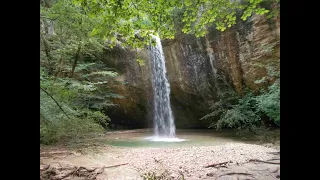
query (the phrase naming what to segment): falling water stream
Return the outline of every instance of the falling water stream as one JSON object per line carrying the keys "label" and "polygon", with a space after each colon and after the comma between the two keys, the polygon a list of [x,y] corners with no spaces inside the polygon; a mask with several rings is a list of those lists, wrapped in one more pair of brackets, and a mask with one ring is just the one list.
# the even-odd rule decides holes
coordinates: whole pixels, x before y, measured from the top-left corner
{"label": "falling water stream", "polygon": [[152,84],[154,92],[154,115],[153,119],[154,123],[154,136],[146,138],[153,141],[163,141],[174,142],[183,141],[183,139],[176,138],[175,126],[174,119],[171,108],[170,99],[170,85],[166,76],[167,71],[166,70],[164,53],[163,52],[160,38],[157,36],[152,36],[156,42],[156,46],[150,46],[151,51],[152,67]]}

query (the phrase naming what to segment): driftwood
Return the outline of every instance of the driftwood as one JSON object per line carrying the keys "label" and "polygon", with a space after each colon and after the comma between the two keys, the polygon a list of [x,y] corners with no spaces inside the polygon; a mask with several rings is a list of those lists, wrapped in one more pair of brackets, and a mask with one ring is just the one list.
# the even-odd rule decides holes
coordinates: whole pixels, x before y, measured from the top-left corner
{"label": "driftwood", "polygon": [[[216,163],[205,166],[205,168],[213,167],[220,166],[227,164],[228,163],[232,163],[232,161],[225,161],[227,162],[217,163]],[[226,166],[224,166],[224,167],[225,167]]]}
{"label": "driftwood", "polygon": [[264,160],[255,159],[251,159],[247,162],[259,162],[271,164],[280,164],[280,161],[279,163],[275,162],[263,161]]}

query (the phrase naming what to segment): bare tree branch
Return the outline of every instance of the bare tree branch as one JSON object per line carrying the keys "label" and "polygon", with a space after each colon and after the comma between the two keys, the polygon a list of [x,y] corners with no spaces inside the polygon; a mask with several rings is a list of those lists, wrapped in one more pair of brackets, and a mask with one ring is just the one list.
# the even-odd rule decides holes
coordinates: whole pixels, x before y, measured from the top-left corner
{"label": "bare tree branch", "polygon": [[51,96],[51,100],[52,98],[56,104],[57,104],[60,109],[68,118],[69,120],[70,118],[60,105],[52,96],[51,94],[50,94],[44,89],[40,87],[40,89],[46,93],[50,98]]}

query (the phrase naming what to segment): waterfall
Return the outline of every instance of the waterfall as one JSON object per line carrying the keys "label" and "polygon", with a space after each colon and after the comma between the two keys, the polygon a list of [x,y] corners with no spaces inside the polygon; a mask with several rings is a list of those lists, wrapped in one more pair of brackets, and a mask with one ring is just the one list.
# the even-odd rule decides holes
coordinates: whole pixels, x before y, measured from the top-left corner
{"label": "waterfall", "polygon": [[156,42],[156,46],[150,46],[151,51],[152,67],[152,84],[154,92],[154,115],[153,119],[154,123],[154,132],[156,138],[175,138],[175,126],[174,119],[172,113],[170,101],[170,85],[166,76],[167,71],[166,70],[164,53],[163,52],[160,38],[152,35],[152,36]]}

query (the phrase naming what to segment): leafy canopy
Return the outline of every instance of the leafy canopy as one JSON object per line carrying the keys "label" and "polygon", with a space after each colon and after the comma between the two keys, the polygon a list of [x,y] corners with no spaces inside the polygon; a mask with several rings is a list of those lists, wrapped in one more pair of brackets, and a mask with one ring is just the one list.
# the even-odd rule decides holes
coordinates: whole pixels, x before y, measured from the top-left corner
{"label": "leafy canopy", "polygon": [[206,33],[206,27],[215,25],[218,30],[223,31],[235,24],[238,12],[242,12],[241,19],[245,20],[254,13],[262,15],[270,11],[259,6],[263,0],[246,0],[242,2],[230,0],[73,0],[74,3],[81,6],[89,18],[94,18],[99,22],[92,30],[91,35],[101,35],[106,39],[110,40],[110,47],[114,46],[119,39],[124,46],[129,45],[133,47],[140,47],[146,44],[150,44],[151,37],[150,34],[159,34],[160,38],[165,39],[173,39],[176,31],[175,26],[175,12],[183,12],[183,16],[179,17],[183,23],[182,31],[185,33],[190,33],[194,34],[198,37],[203,37]]}

